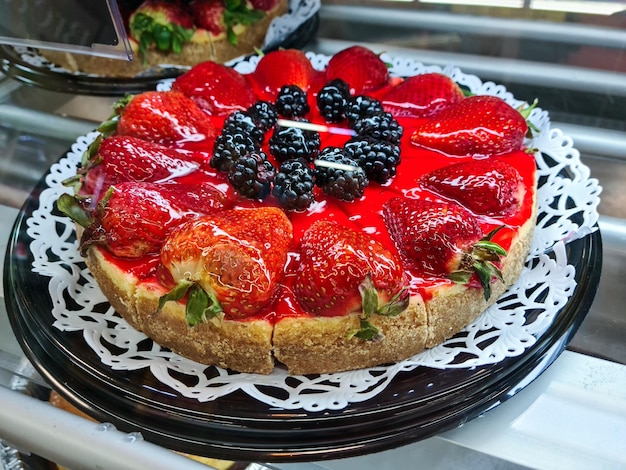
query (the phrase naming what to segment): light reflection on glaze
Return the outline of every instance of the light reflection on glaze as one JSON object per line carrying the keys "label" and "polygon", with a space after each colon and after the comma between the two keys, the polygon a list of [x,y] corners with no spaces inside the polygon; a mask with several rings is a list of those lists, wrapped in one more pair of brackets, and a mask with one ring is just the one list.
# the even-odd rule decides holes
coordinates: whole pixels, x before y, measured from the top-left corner
{"label": "light reflection on glaze", "polygon": [[[381,208],[383,203],[393,197],[402,196],[413,198],[423,197],[438,200],[436,195],[420,187],[418,180],[420,176],[437,168],[469,158],[450,156],[415,146],[409,142],[414,121],[408,118],[399,118],[400,123],[406,128],[401,145],[402,151],[402,162],[395,177],[383,186],[372,182],[366,190],[363,197],[351,203],[345,203],[330,199],[316,189],[316,200],[307,211],[288,213],[294,232],[294,250],[297,249],[299,239],[304,231],[316,220],[329,219],[363,231],[376,239],[393,252],[398,253],[384,224],[381,214]],[[287,315],[303,315],[293,296],[292,287],[294,273],[301,257],[297,251],[290,251],[285,266],[284,276],[274,302],[253,318],[263,317],[277,319]],[[406,273],[410,283],[411,294],[428,298],[434,287],[444,285],[452,285],[451,281],[438,277],[417,274],[408,267]],[[534,184],[535,166],[533,157],[523,152],[516,152],[498,157],[511,163],[518,168],[526,185]],[[500,220],[487,217],[481,218],[481,225],[485,233],[498,225],[505,224],[513,228],[518,227],[530,217],[530,197],[527,193],[523,211]],[[224,175],[216,172],[208,172],[196,173],[192,171],[182,179],[195,178],[209,182],[221,191],[235,197]],[[234,205],[247,208],[263,205],[278,205],[271,195],[265,202],[237,200]],[[503,230],[495,241],[501,244],[506,250],[510,246],[513,230]],[[328,136],[322,135],[322,146],[341,145],[338,135]],[[269,279],[272,274],[266,273],[264,279]],[[220,119],[215,117],[216,127]]]}

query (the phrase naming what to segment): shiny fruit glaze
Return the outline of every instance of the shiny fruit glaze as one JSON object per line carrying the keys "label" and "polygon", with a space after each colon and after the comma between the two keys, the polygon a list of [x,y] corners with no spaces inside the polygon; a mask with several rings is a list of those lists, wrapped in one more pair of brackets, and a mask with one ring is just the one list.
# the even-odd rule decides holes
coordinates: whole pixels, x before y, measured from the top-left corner
{"label": "shiny fruit glaze", "polygon": [[[392,197],[422,198],[441,199],[441,197],[421,187],[418,181],[421,176],[435,169],[473,158],[469,157],[453,157],[412,145],[409,137],[424,120],[419,118],[397,118],[404,129],[401,145],[401,162],[396,176],[383,185],[371,181],[362,198],[353,202],[344,202],[325,195],[319,188],[315,188],[315,202],[304,212],[287,212],[293,225],[294,251],[290,252],[285,268],[285,275],[277,290],[273,301],[254,316],[240,321],[264,318],[273,323],[286,316],[309,315],[300,308],[292,290],[293,281],[300,254],[295,250],[304,231],[316,220],[327,219],[359,229],[376,238],[388,249],[398,252],[387,231],[381,214],[383,204]],[[502,159],[516,168],[521,175],[526,191],[521,205],[517,213],[504,217],[477,216],[485,234],[498,226],[505,225],[504,229],[499,231],[494,241],[508,251],[522,224],[527,222],[533,213],[536,163],[533,156],[523,150],[488,158]],[[249,208],[264,205],[280,206],[271,194],[262,202],[241,198],[230,186],[225,175],[211,168],[203,168],[175,179],[182,182],[208,182],[226,194],[233,207]],[[107,260],[122,270],[136,277],[142,282],[157,283],[158,257],[150,257],[133,261],[116,258],[100,248]],[[435,277],[425,277],[405,267],[410,283],[410,293],[428,300],[434,288],[454,284],[449,279]],[[324,132],[321,136],[322,148],[329,146],[342,146],[350,137]],[[313,107],[309,117],[312,122],[324,123]],[[223,117],[210,117],[216,129],[221,129]],[[212,146],[212,140],[200,143],[206,148]],[[470,282],[469,287],[481,288],[477,282]],[[270,134],[267,132],[264,147],[266,151]],[[339,316],[345,312],[336,312]]]}

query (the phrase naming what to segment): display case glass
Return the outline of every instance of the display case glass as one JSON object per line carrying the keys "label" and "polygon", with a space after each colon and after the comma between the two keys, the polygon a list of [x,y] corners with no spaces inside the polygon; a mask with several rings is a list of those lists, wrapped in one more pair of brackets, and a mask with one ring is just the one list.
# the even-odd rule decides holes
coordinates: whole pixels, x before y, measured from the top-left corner
{"label": "display case glass", "polygon": [[[559,0],[322,0],[320,8],[280,46],[303,49],[313,57],[326,57],[357,43],[389,57],[446,70],[459,70],[458,76],[478,78],[482,91],[502,88],[521,101],[538,100],[540,109],[546,110],[563,158],[582,162],[572,173],[601,187],[598,229],[588,240],[594,250],[571,244],[568,263],[573,266],[586,295],[570,305],[572,311],[589,307],[585,317],[568,323],[557,350],[549,348],[533,357],[542,373],[520,375],[492,394],[478,414],[468,413],[450,429],[424,439],[397,440],[397,448],[382,452],[380,447],[351,448],[342,460],[316,462],[318,455],[299,453],[295,464],[282,454],[270,467],[291,470],[371,468],[411,468],[417,459],[433,468],[613,468],[626,467],[623,436],[626,431],[626,341],[626,318],[622,310],[626,299],[626,190],[626,1]],[[119,14],[120,1],[0,1],[0,59],[4,75],[0,74],[0,212],[25,227],[25,213],[31,214],[45,185],[42,179],[70,151],[110,115],[112,105],[125,93],[137,93],[160,86],[163,76],[123,80],[105,76],[86,76],[65,71],[37,61],[37,50],[47,47],[126,60],[131,56]],[[87,347],[82,330],[73,332],[81,348],[67,350],[95,363],[99,378],[113,388],[122,380],[131,380],[143,372],[116,371],[107,377],[107,366],[80,350]],[[28,277],[16,271],[4,276],[4,297],[16,293],[25,310],[37,312],[32,300],[46,293],[43,286],[30,296],[24,281],[16,288],[16,277]],[[0,351],[25,360],[9,322],[3,298],[0,304]],[[1,234],[14,263],[29,264],[22,235],[11,237],[10,223]],[[73,389],[89,388],[71,365],[62,361],[53,367],[66,372],[53,380]],[[41,338],[31,338],[37,361],[59,352]],[[15,373],[8,358],[0,354],[0,380]],[[281,426],[288,430],[290,410],[266,411],[282,418]],[[30,379],[46,389],[40,376],[18,371],[20,379]],[[145,383],[131,382],[135,387],[152,386],[156,380],[151,374]],[[363,422],[363,435],[373,430],[377,423]],[[553,328],[576,316],[558,316]],[[238,413],[243,413],[250,401],[235,404]],[[118,402],[127,398],[102,387]],[[262,469],[261,464],[247,464],[235,468]],[[106,418],[107,409],[98,409],[95,415]],[[229,448],[228,457],[237,457],[236,449]],[[239,392],[235,398],[247,401],[248,396]],[[86,408],[101,406],[97,401],[87,403]],[[406,377],[407,394],[414,391]],[[197,412],[193,406],[180,415]],[[205,407],[221,407],[218,400]],[[30,336],[44,334],[42,327]],[[46,315],[32,315],[40,322]],[[357,405],[345,414],[361,410]],[[114,409],[119,422],[122,411]],[[141,462],[140,452],[132,462]],[[28,329],[27,321],[17,329]],[[265,412],[264,404],[253,402]],[[247,453],[248,460],[259,455]]]}
{"label": "display case glass", "polygon": [[27,0],[23,1],[3,0],[0,18],[0,44],[34,47],[129,60],[134,57],[126,32],[118,4],[115,0],[67,0],[63,1],[43,0]]}

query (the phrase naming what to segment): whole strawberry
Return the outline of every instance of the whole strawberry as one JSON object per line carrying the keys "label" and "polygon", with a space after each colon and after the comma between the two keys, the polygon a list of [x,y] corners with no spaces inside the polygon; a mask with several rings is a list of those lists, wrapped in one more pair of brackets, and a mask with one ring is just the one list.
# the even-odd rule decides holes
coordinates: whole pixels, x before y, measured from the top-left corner
{"label": "whole strawberry", "polygon": [[210,32],[213,36],[218,36],[226,32],[227,27],[224,21],[224,15],[226,8],[223,0],[193,0],[189,3],[188,8],[197,26]]}
{"label": "whole strawberry", "polygon": [[468,210],[453,202],[436,202],[427,200],[402,198],[391,198],[383,207],[383,215],[386,226],[399,251],[405,260],[419,272],[426,275],[449,278],[466,285],[471,279],[475,272],[483,288],[485,300],[491,297],[491,282],[493,277],[502,279],[501,272],[496,265],[507,252],[501,247],[490,240],[496,231],[493,231],[485,237],[477,220]]}
{"label": "whole strawberry", "polygon": [[249,0],[252,5],[254,9],[259,10],[266,12],[271,10],[273,9],[280,3],[279,0]]}
{"label": "whole strawberry", "polygon": [[302,90],[306,92],[315,81],[318,74],[313,67],[303,51],[293,49],[280,49],[266,54],[261,58],[255,70],[249,77],[255,88],[256,93],[259,99],[274,102],[281,88],[286,85],[296,85]]}
{"label": "whole strawberry", "polygon": [[210,31],[213,35],[218,36],[224,33],[231,44],[238,45],[238,38],[235,28],[240,25],[244,26],[252,24],[259,21],[264,17],[264,13],[255,7],[250,8],[245,0],[192,0],[189,4],[189,9],[193,15],[196,23],[199,27]]}
{"label": "whole strawberry", "polygon": [[158,191],[164,199],[170,203],[172,207],[184,213],[183,218],[191,218],[197,215],[212,214],[223,210],[229,207],[233,202],[228,199],[227,195],[210,183],[206,182],[192,183],[179,183],[173,184],[156,184],[154,189]]}
{"label": "whole strawberry", "polygon": [[170,148],[134,137],[114,135],[103,139],[99,137],[90,147],[78,176],[81,194],[95,196],[97,200],[110,186],[126,181],[147,182],[164,182],[172,179],[198,170],[202,165],[196,160],[208,158],[206,154],[182,151]]}
{"label": "whole strawberry", "polygon": [[[500,98],[495,96],[474,95],[463,99],[433,116],[412,134],[411,141],[416,145],[424,147],[455,156],[473,155],[478,156],[489,156],[502,154],[522,149],[525,137],[528,132],[528,126],[524,115]],[[523,113],[527,114],[531,108],[526,108]]]}
{"label": "whole strawberry", "polygon": [[409,77],[394,87],[381,98],[385,110],[389,112],[396,117],[429,117],[458,102],[464,97],[463,92],[453,80],[447,76],[439,73],[427,73]]}
{"label": "whole strawberry", "polygon": [[195,66],[175,80],[172,85],[172,90],[177,91],[194,100],[200,108],[212,115],[224,116],[236,111],[244,111],[256,102],[256,98],[244,77],[232,68],[210,61],[206,61]]}
{"label": "whole strawberry", "polygon": [[365,319],[373,313],[391,315],[400,314],[407,306],[408,298],[405,291],[407,282],[398,256],[386,249],[382,244],[365,233],[328,220],[314,222],[305,232],[300,243],[300,261],[294,283],[294,293],[300,304],[306,311],[316,315],[329,316],[343,315],[353,312],[362,312]]}
{"label": "whole strawberry", "polygon": [[161,251],[160,260],[175,287],[161,299],[161,305],[170,300],[180,300],[187,294],[187,321],[191,325],[223,313],[227,318],[246,318],[259,312],[275,295],[277,284],[282,274],[292,240],[292,225],[282,210],[272,207],[262,207],[255,209],[234,209],[203,217],[187,222],[174,229],[168,237]]}
{"label": "whole strawberry", "polygon": [[381,87],[387,83],[389,79],[389,74],[387,65],[379,56],[369,49],[362,46],[352,46],[337,53],[332,56],[325,71],[325,83],[337,79],[341,79],[349,85],[351,90],[351,95],[357,95],[366,94]]}
{"label": "whole strawberry", "polygon": [[420,181],[423,186],[448,198],[453,199],[477,214],[493,216],[507,216],[513,213],[520,207],[525,191],[521,176],[515,167],[499,159],[478,159],[459,163],[441,168],[423,176]]}
{"label": "whole strawberry", "polygon": [[140,94],[127,96],[116,103],[114,107],[114,116],[99,127],[100,131],[106,134],[116,133],[120,135],[132,136],[167,146],[175,145],[202,148],[202,144],[213,138],[216,132],[206,113],[200,109],[192,99],[179,92],[173,91],[148,91]]}
{"label": "whole strawberry", "polygon": [[208,184],[162,184],[139,182],[125,182],[110,187],[92,212],[86,212],[80,203],[80,199],[64,194],[57,203],[60,209],[85,228],[81,238],[81,251],[94,244],[103,246],[114,255],[123,258],[135,259],[158,253],[169,231],[183,220],[201,215],[223,210],[226,206],[226,196]]}
{"label": "whole strawberry", "polygon": [[139,6],[129,18],[130,35],[139,43],[139,51],[142,56],[147,52],[148,48],[153,46],[160,51],[167,52],[171,51],[178,54],[182,51],[183,44],[189,42],[194,33],[194,26],[192,17],[181,7],[177,3],[163,0],[147,0]]}

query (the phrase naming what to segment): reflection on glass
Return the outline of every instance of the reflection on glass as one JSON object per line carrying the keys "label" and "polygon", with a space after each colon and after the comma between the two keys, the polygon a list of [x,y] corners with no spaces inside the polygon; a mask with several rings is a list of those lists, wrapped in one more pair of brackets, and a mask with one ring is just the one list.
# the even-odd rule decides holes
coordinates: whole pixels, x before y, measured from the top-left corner
{"label": "reflection on glass", "polygon": [[95,55],[106,57],[132,59],[132,52],[118,8],[115,0],[65,0],[61,2],[53,0],[0,0],[0,43],[21,46],[27,46]]}
{"label": "reflection on glass", "polygon": [[575,13],[581,13],[603,15],[611,15],[625,9],[626,5],[622,2],[600,1],[580,1],[558,0],[530,0],[530,9],[553,11],[561,11]]}
{"label": "reflection on glass", "polygon": [[534,10],[551,11],[555,11],[601,15],[611,15],[626,9],[626,6],[623,1],[597,1],[575,0],[473,0],[418,0],[419,3],[428,4],[464,5],[473,6],[519,8],[529,8]]}
{"label": "reflection on glass", "polygon": [[484,6],[495,7],[499,7],[520,8],[524,6],[524,0],[496,0],[492,1],[480,0],[418,0],[422,3],[461,5]]}

